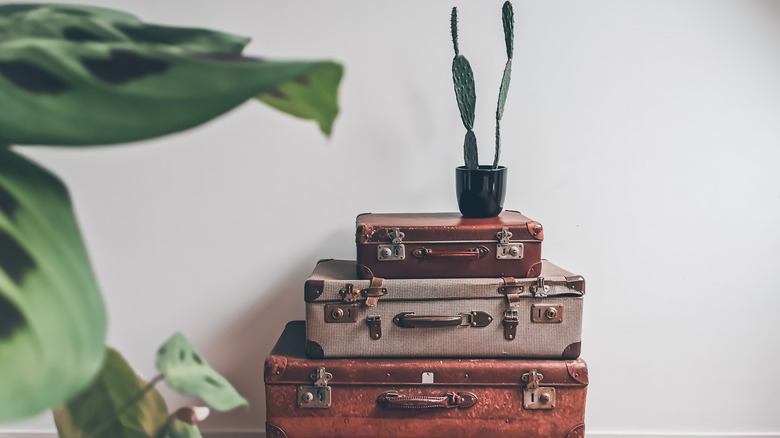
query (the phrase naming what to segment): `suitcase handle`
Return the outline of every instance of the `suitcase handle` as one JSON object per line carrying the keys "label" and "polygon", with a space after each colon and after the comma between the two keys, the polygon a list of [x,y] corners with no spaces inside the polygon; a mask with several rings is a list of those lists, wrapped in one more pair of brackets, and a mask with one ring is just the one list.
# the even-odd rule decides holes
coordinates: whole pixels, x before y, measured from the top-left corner
{"label": "suitcase handle", "polygon": [[377,399],[377,403],[384,409],[427,409],[446,408],[444,409],[458,408],[463,409],[472,407],[477,403],[478,399],[475,394],[468,392],[456,392],[448,393],[443,396],[432,396],[428,397],[424,396],[402,396],[395,392],[387,392],[380,395]]}
{"label": "suitcase handle", "polygon": [[398,326],[404,328],[431,327],[467,326],[478,327],[484,327],[490,324],[493,319],[491,315],[485,312],[479,311],[473,311],[469,313],[454,315],[418,315],[413,312],[403,312],[398,314],[393,318],[393,322]]}
{"label": "suitcase handle", "polygon": [[419,259],[436,258],[473,258],[478,259],[489,253],[489,249],[484,246],[478,246],[468,250],[452,251],[436,251],[424,247],[415,249],[411,252],[412,256]]}

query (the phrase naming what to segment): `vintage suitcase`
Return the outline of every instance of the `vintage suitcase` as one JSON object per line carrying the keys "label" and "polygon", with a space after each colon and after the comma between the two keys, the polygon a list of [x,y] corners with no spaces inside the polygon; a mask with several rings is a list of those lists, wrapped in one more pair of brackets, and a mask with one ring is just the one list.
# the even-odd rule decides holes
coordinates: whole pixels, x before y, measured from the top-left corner
{"label": "vintage suitcase", "polygon": [[336,437],[450,438],[467,437],[584,438],[584,416],[588,378],[587,366],[583,360],[449,359],[310,359],[303,354],[304,322],[290,322],[265,363],[266,415],[267,438]]}
{"label": "vintage suitcase", "polygon": [[325,260],[319,262],[304,287],[307,329],[307,352],[313,357],[510,357],[560,359],[574,359],[580,355],[583,296],[586,285],[583,277],[568,272],[547,261],[542,262],[541,277],[517,279],[511,278],[391,279],[362,280],[355,278],[355,261]]}
{"label": "vintage suitcase", "polygon": [[360,278],[380,277],[385,278],[443,278],[466,277],[536,277],[539,272],[543,231],[541,224],[532,220],[515,211],[504,211],[499,216],[491,218],[464,218],[458,213],[361,214],[356,219],[357,258]]}

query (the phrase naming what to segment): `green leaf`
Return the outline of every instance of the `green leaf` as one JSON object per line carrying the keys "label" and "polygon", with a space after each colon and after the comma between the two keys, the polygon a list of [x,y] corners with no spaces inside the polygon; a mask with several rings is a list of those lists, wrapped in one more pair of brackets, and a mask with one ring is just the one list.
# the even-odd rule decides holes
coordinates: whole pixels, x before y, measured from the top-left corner
{"label": "green leaf", "polygon": [[187,423],[174,418],[171,424],[168,435],[169,438],[202,438],[201,434],[198,427],[192,424]]}
{"label": "green leaf", "polygon": [[225,378],[212,369],[209,365],[197,352],[191,343],[180,333],[176,333],[159,348],[156,359],[156,366],[158,370],[164,377],[167,385],[181,394],[200,397],[208,406],[221,411],[229,410],[248,403],[233,387]]}
{"label": "green leaf", "polygon": [[131,15],[105,9],[51,5],[24,8],[31,5],[7,5],[5,13],[0,8],[0,99],[9,110],[0,112],[0,143],[58,145],[100,145],[141,140],[187,129],[209,120],[258,95],[293,94],[293,103],[273,101],[273,105],[297,116],[316,120],[325,132],[329,132],[338,109],[337,90],[342,67],[328,61],[276,61],[245,57],[240,54],[248,39],[209,30],[146,25]]}
{"label": "green leaf", "polygon": [[305,74],[299,76],[292,81],[283,83],[270,90],[260,94],[257,99],[270,106],[284,112],[297,117],[316,121],[324,134],[330,135],[334,121],[339,111],[337,98],[339,84],[343,74],[343,69],[341,65],[332,63],[324,63]]}
{"label": "green leaf", "polygon": [[512,59],[508,59],[506,63],[500,86],[499,93],[496,116],[497,120],[502,120],[504,110],[510,82],[511,76]]}
{"label": "green leaf", "polygon": [[103,303],[65,187],[55,176],[8,149],[0,148],[0,421],[32,415],[65,401],[80,392],[99,370],[105,351],[106,317]]}
{"label": "green leaf", "polygon": [[107,347],[105,362],[98,376],[86,390],[63,405],[53,409],[54,417],[60,438],[153,438],[165,425],[168,417],[166,405],[158,391],[138,377],[118,352]]}

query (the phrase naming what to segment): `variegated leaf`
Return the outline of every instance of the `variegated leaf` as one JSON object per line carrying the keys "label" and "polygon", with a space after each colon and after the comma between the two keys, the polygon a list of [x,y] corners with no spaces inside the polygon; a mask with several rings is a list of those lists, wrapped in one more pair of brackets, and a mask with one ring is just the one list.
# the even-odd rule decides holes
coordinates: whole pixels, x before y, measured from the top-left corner
{"label": "variegated leaf", "polygon": [[67,400],[84,388],[100,367],[103,358],[106,327],[105,310],[71,206],[67,191],[58,179],[43,169],[8,149],[0,149],[0,421],[32,415]]}

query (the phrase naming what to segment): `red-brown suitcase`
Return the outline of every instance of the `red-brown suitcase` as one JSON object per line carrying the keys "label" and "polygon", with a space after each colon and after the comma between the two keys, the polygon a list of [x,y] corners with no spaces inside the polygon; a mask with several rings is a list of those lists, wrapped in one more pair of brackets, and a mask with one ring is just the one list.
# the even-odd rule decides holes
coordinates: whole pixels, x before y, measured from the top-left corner
{"label": "red-brown suitcase", "polygon": [[580,360],[440,359],[309,359],[304,354],[304,321],[290,322],[265,363],[267,416],[266,429],[268,438],[289,437],[388,437],[401,438],[440,437],[444,438],[471,437],[584,438],[584,416],[588,378],[586,363]]}
{"label": "red-brown suitcase", "polygon": [[360,214],[356,221],[356,235],[358,272],[359,278],[402,278],[535,277],[539,275],[543,234],[542,225],[515,211],[504,211],[499,216],[491,218],[464,218],[458,213],[428,213]]}

